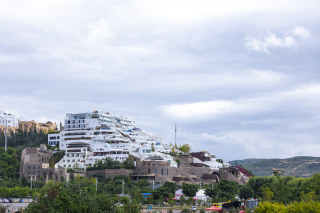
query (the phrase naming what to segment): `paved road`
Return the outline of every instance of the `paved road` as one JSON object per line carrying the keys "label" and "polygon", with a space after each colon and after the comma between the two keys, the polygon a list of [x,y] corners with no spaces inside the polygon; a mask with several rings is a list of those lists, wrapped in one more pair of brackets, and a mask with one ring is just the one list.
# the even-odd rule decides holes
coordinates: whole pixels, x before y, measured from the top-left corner
{"label": "paved road", "polygon": [[1,206],[11,207],[13,210],[18,210],[20,208],[25,208],[27,207],[29,203],[0,203]]}

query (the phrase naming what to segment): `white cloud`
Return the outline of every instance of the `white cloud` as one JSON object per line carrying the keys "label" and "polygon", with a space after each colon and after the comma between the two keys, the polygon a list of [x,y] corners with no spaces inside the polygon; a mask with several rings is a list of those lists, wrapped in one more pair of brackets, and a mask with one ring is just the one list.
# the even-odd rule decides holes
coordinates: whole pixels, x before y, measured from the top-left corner
{"label": "white cloud", "polygon": [[270,53],[270,49],[280,48],[287,47],[291,47],[295,45],[297,41],[296,38],[301,38],[306,39],[310,37],[310,32],[305,29],[306,28],[301,27],[297,27],[291,30],[290,30],[282,36],[278,36],[271,32],[267,32],[263,34],[261,33],[257,36],[247,36],[243,39],[245,39],[245,46],[249,49],[261,52],[264,52],[268,54]]}
{"label": "white cloud", "polygon": [[103,18],[99,20],[97,24],[91,24],[88,28],[90,31],[88,38],[89,43],[90,42],[93,42],[106,41],[111,38],[116,34],[110,30],[109,27],[108,23],[106,19]]}
{"label": "white cloud", "polygon": [[269,50],[272,49],[279,47],[290,47],[294,45],[296,40],[292,37],[288,36],[281,38],[270,32],[265,33],[267,34],[259,35],[258,37],[254,37],[250,36],[249,37],[245,37],[245,44],[248,49],[250,49],[261,52],[270,53]]}
{"label": "white cloud", "polygon": [[310,38],[310,31],[305,29],[306,28],[300,27],[296,27],[290,31],[292,33],[297,36],[302,37],[300,38],[306,39]]}
{"label": "white cloud", "polygon": [[[278,92],[254,98],[233,100],[232,101],[224,100],[218,100],[203,102],[178,104],[174,104],[166,106],[162,106],[160,109],[165,115],[174,119],[194,123],[215,119],[233,119],[237,120],[241,119],[242,122],[251,121],[252,117],[261,117],[258,122],[262,122],[263,119],[268,119],[262,123],[269,124],[274,124],[278,120],[269,120],[274,118],[281,119],[293,117],[297,116],[295,110],[305,109],[305,112],[299,112],[302,113],[309,113],[309,110],[314,110],[314,108],[320,107],[320,101],[315,101],[313,97],[320,96],[320,85],[313,85],[303,88],[298,88],[291,91]],[[283,111],[281,116],[275,116],[282,109]],[[271,117],[265,117],[267,113]],[[289,111],[285,108],[291,109]],[[314,117],[317,114],[313,114]]]}

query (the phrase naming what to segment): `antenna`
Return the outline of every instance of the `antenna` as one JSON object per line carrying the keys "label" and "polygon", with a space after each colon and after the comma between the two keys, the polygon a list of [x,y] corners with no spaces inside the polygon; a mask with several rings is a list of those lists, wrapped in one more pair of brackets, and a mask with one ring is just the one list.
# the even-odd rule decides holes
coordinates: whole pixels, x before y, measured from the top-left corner
{"label": "antenna", "polygon": [[175,123],[175,146],[176,144],[176,135],[177,129],[177,125]]}

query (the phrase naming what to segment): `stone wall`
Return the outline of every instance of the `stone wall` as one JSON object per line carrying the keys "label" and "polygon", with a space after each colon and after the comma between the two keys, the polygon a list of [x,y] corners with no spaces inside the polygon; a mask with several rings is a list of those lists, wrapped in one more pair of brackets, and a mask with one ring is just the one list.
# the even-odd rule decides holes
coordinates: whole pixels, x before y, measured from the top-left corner
{"label": "stone wall", "polygon": [[110,176],[112,180],[116,175],[123,175],[130,176],[131,173],[135,173],[137,171],[133,169],[106,169],[104,170],[98,170],[88,171],[86,172],[86,176],[87,178],[91,178],[92,177],[94,173],[98,172],[102,174],[106,178],[108,178]]}
{"label": "stone wall", "polygon": [[234,181],[238,183],[240,184],[238,185],[244,185],[244,183],[239,180],[240,179],[236,177],[232,174],[224,170],[220,169],[220,179],[225,179]]}

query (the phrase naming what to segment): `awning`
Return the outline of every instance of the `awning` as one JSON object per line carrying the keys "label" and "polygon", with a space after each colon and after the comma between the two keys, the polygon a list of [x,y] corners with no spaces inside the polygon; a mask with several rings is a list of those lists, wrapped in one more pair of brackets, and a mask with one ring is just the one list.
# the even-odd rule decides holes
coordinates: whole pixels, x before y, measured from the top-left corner
{"label": "awning", "polygon": [[206,208],[206,210],[216,211],[219,212],[223,212],[223,209],[219,208],[215,206],[213,206],[209,208]]}

